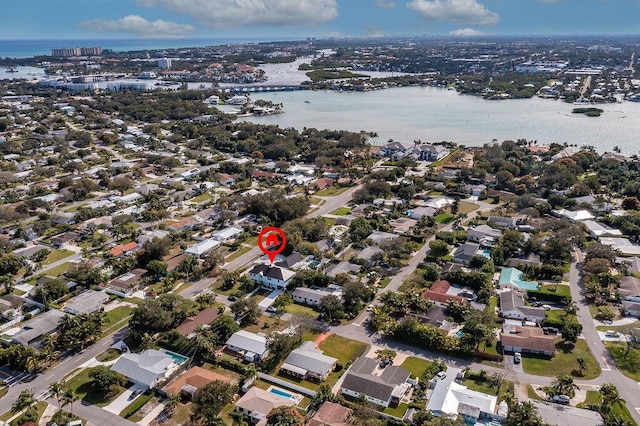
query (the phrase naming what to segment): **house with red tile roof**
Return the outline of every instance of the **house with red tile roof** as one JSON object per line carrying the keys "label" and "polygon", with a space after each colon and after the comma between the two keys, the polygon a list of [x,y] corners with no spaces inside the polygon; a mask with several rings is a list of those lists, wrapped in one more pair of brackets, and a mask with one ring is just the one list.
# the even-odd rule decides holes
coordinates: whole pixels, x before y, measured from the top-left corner
{"label": "house with red tile roof", "polygon": [[134,241],[123,245],[117,245],[109,250],[109,254],[114,255],[112,256],[119,257],[128,254],[132,253],[138,250],[139,248],[138,244]]}
{"label": "house with red tile roof", "polygon": [[431,300],[438,303],[444,304],[448,303],[449,300],[453,300],[457,302],[466,303],[467,299],[464,297],[453,295],[447,294],[451,286],[449,282],[445,280],[440,280],[435,282],[429,289],[422,293],[422,297],[426,299]]}

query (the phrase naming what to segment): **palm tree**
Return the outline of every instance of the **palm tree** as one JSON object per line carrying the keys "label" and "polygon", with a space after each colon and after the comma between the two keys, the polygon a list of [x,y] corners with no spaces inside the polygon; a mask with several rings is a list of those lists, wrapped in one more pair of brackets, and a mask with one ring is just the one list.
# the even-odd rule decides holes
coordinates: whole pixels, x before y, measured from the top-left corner
{"label": "palm tree", "polygon": [[17,400],[12,404],[11,408],[11,412],[15,414],[25,411],[30,412],[34,409],[37,402],[32,391],[28,390],[23,390],[19,395]]}
{"label": "palm tree", "polygon": [[571,301],[565,308],[565,311],[567,315],[575,316],[577,313],[578,307],[576,302],[575,301]]}
{"label": "palm tree", "polygon": [[62,396],[61,399],[63,403],[62,406],[64,406],[68,404],[70,407],[70,412],[73,417],[73,403],[77,401],[79,398],[77,394],[72,390],[68,389]]}
{"label": "palm tree", "polygon": [[582,357],[577,357],[578,369],[578,370],[581,376],[583,373],[583,372],[587,370],[588,366],[584,358]]}
{"label": "palm tree", "polygon": [[633,423],[629,420],[625,419],[618,415],[614,414],[613,415],[607,416],[603,424],[603,426],[631,426],[635,423]]}
{"label": "palm tree", "polygon": [[614,384],[610,383],[605,383],[600,386],[600,394],[602,399],[600,409],[601,413],[609,413],[615,403],[622,401],[620,397],[619,392]]}
{"label": "palm tree", "polygon": [[57,401],[59,410],[61,409],[61,404],[62,396],[64,395],[65,391],[65,390],[60,382],[52,382],[49,386],[48,391],[55,397]]}
{"label": "palm tree", "polygon": [[179,403],[180,403],[181,399],[179,394],[171,394],[168,399],[168,401],[166,405],[166,411],[168,416],[170,416],[175,410]]}
{"label": "palm tree", "polygon": [[567,374],[558,373],[555,380],[551,383],[550,390],[553,395],[567,395],[572,398],[575,394],[575,390],[576,386],[571,376]]}
{"label": "palm tree", "polygon": [[233,410],[230,414],[229,412],[229,417],[230,417],[234,426],[239,426],[243,424],[244,419],[244,415],[241,411],[235,410]]}
{"label": "palm tree", "polygon": [[6,275],[0,276],[0,283],[4,284],[5,291],[7,294],[12,292],[15,284],[15,282],[12,276],[8,274]]}
{"label": "palm tree", "polygon": [[47,350],[53,352],[53,351],[57,345],[57,336],[55,336],[50,334],[46,334],[42,337],[41,342],[41,347],[43,351]]}

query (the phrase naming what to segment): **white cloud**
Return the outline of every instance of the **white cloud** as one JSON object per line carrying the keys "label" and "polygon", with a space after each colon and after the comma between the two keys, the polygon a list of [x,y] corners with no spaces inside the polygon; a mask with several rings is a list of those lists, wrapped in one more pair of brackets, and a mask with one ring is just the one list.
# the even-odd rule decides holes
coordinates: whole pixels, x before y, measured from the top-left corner
{"label": "white cloud", "polygon": [[392,9],[396,7],[396,3],[392,1],[384,0],[376,0],[376,6],[380,8],[387,9]]}
{"label": "white cloud", "polygon": [[477,36],[485,34],[482,31],[476,30],[472,28],[462,28],[450,32],[449,35],[456,36]]}
{"label": "white cloud", "polygon": [[338,16],[338,9],[337,0],[138,0],[137,5],[147,7],[163,7],[173,12],[187,14],[203,26],[232,28],[240,26],[263,25],[303,25],[330,21]]}
{"label": "white cloud", "polygon": [[370,37],[382,37],[386,36],[386,32],[382,29],[374,25],[368,25],[364,27],[363,32],[365,36]]}
{"label": "white cloud", "polygon": [[80,26],[93,31],[105,32],[131,33],[144,38],[178,38],[186,36],[194,31],[194,27],[187,24],[179,24],[174,22],[161,20],[149,21],[137,15],[129,15],[122,18],[115,20],[95,19],[81,22]]}
{"label": "white cloud", "polygon": [[489,10],[483,5],[476,0],[413,0],[407,3],[407,7],[417,12],[423,19],[431,21],[441,21],[454,22],[463,25],[492,25],[498,23],[500,19],[499,15]]}

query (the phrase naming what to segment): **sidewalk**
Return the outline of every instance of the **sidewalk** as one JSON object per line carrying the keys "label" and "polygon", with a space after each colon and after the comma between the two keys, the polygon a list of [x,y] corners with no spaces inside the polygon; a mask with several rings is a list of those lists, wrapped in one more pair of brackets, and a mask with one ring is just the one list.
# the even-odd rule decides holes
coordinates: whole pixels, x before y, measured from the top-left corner
{"label": "sidewalk", "polygon": [[143,419],[138,422],[138,424],[145,426],[149,425],[165,408],[166,404],[166,402],[161,402],[148,413]]}

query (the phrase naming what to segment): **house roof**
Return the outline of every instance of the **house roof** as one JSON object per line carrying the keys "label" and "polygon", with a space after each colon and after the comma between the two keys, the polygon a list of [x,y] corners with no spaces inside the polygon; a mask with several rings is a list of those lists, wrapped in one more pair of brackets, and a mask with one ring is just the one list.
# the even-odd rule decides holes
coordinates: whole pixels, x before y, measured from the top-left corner
{"label": "house roof", "polygon": [[282,367],[287,370],[286,366],[291,366],[322,375],[326,374],[332,370],[337,360],[336,358],[330,357],[323,354],[323,351],[317,348],[314,342],[310,341],[304,341],[300,347],[292,351],[286,359]]}
{"label": "house roof", "polygon": [[486,236],[490,237],[495,238],[499,237],[502,233],[501,231],[493,228],[487,225],[481,225],[474,227],[470,227],[467,232],[472,232]]}
{"label": "house roof", "polygon": [[454,300],[460,302],[467,302],[467,299],[463,297],[454,295],[448,295],[447,292],[451,287],[449,282],[445,280],[440,280],[435,282],[434,282],[432,286],[422,294],[422,297],[428,299],[435,301],[435,302],[446,303],[450,300]]}
{"label": "house roof", "polygon": [[500,274],[499,283],[500,286],[511,285],[516,287],[522,290],[538,290],[538,283],[530,281],[524,281],[522,278],[523,272],[515,268],[503,268]]}
{"label": "house roof", "polygon": [[536,327],[525,327],[515,326],[515,333],[501,333],[501,341],[504,346],[513,346],[534,351],[555,352],[555,344],[553,336],[544,335],[543,329]]}
{"label": "house roof", "polygon": [[477,418],[481,412],[491,414],[495,413],[497,401],[497,397],[468,389],[466,386],[456,383],[455,379],[462,370],[455,368],[449,367],[445,378],[437,381],[426,410],[455,415],[459,413],[469,415]]}
{"label": "house roof", "polygon": [[215,380],[219,380],[228,383],[232,383],[234,380],[222,375],[197,366],[194,366],[184,373],[171,383],[163,388],[166,393],[175,395],[180,393],[186,385],[191,386],[197,389],[202,387],[208,383]]}
{"label": "house roof", "polygon": [[273,267],[269,265],[261,264],[256,264],[249,272],[249,274],[260,275],[269,278],[281,281],[287,281],[295,275],[295,272],[292,271],[285,268]]}
{"label": "house roof", "polygon": [[75,314],[80,313],[91,313],[95,312],[101,308],[105,302],[109,300],[108,295],[103,291],[87,290],[68,300],[66,305],[63,311]]}
{"label": "house roof", "polygon": [[309,421],[308,426],[345,426],[349,425],[349,421],[354,411],[334,402],[325,401],[318,409],[314,415]]}
{"label": "house roof", "polygon": [[222,244],[215,239],[211,238],[202,241],[187,248],[184,252],[196,256],[200,256],[209,251],[216,248]]}
{"label": "house roof", "polygon": [[54,309],[48,311],[38,315],[31,319],[22,323],[21,330],[16,333],[12,336],[12,342],[27,345],[45,334],[50,334],[56,330],[57,330],[60,319],[64,317],[66,314]]}
{"label": "house roof", "polygon": [[377,360],[370,358],[360,357],[353,363],[343,381],[342,388],[357,392],[384,401],[388,401],[392,394],[396,386],[406,382],[410,375],[408,371],[398,366],[387,366],[380,376],[371,374],[376,370],[378,364]]}
{"label": "house roof", "polygon": [[597,426],[602,424],[603,420],[599,412],[541,401],[531,400],[545,424],[569,426]]}
{"label": "house roof", "polygon": [[172,357],[168,354],[154,349],[148,349],[140,353],[126,353],[121,356],[111,368],[112,370],[122,374],[132,381],[145,384],[150,387],[159,379],[163,377],[167,369],[174,361]]}
{"label": "house roof", "polygon": [[231,238],[240,234],[244,231],[243,230],[235,227],[229,227],[216,232],[211,236],[216,239],[220,238],[225,240],[229,238]]}
{"label": "house roof", "polygon": [[140,280],[147,272],[147,269],[137,268],[116,278],[110,282],[110,285],[113,286],[125,289],[129,289],[136,285]]}
{"label": "house roof", "polygon": [[538,307],[530,307],[525,304],[523,294],[516,291],[509,290],[500,293],[500,311],[505,312],[517,310],[528,316],[536,316],[544,318],[545,316],[545,312],[544,308]]}
{"label": "house roof", "polygon": [[265,336],[252,333],[245,330],[240,330],[232,335],[227,341],[225,345],[236,347],[246,351],[261,355],[267,350],[266,345],[266,340]]}
{"label": "house roof", "polygon": [[195,316],[187,318],[175,329],[184,336],[188,336],[195,331],[198,327],[210,324],[214,320],[220,315],[216,306],[212,306],[201,311]]}
{"label": "house roof", "polygon": [[466,242],[456,249],[453,254],[453,259],[470,260],[476,253],[479,249],[480,245],[476,243]]}
{"label": "house roof", "polygon": [[619,292],[626,296],[640,296],[640,279],[632,276],[626,276],[621,278],[620,277],[620,281]]}
{"label": "house roof", "polygon": [[268,391],[252,386],[235,404],[235,406],[249,412],[251,417],[256,418],[264,418],[275,408],[282,406],[289,406],[293,405],[292,400],[288,398],[284,398]]}
{"label": "house roof", "polygon": [[109,254],[110,254],[117,257],[122,255],[123,254],[133,250],[137,248],[138,244],[134,241],[133,241],[123,245],[117,245],[112,248],[109,252]]}
{"label": "house roof", "polygon": [[362,259],[367,261],[372,263],[374,256],[383,251],[378,247],[371,246],[367,246],[356,256],[358,259]]}

